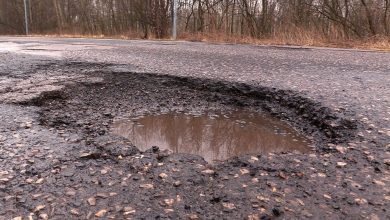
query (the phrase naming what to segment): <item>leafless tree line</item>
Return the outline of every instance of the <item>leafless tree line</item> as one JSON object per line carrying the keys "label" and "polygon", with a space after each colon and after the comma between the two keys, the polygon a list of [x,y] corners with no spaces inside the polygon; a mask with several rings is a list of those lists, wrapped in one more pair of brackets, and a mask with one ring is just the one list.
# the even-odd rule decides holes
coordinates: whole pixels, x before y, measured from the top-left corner
{"label": "leafless tree line", "polygon": [[[343,39],[381,37],[390,37],[390,0],[179,0],[178,8],[179,18],[179,35],[185,33],[198,33],[257,38],[270,38],[285,34],[309,32],[330,39]],[[29,23],[32,33],[39,34],[71,34],[94,35],[117,35],[164,38],[169,36],[171,28],[172,12],[172,0],[29,0]],[[0,0],[0,34],[24,34],[23,0]]]}

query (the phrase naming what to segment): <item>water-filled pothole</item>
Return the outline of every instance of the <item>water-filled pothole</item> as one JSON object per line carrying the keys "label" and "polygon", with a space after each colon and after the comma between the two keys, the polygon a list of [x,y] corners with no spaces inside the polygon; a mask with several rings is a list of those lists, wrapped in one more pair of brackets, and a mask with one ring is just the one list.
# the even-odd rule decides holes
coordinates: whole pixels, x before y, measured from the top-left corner
{"label": "water-filled pothole", "polygon": [[156,115],[139,116],[124,120],[115,120],[112,126],[112,133],[124,137],[128,139],[141,150],[146,150],[153,146],[157,146],[161,149],[169,149],[177,153],[186,153],[199,155],[209,162],[220,160],[224,160],[237,155],[292,151],[307,152],[311,150],[311,140],[300,134],[285,122],[262,114],[244,111],[235,111],[228,114],[220,113],[209,113],[198,115],[174,112]]}

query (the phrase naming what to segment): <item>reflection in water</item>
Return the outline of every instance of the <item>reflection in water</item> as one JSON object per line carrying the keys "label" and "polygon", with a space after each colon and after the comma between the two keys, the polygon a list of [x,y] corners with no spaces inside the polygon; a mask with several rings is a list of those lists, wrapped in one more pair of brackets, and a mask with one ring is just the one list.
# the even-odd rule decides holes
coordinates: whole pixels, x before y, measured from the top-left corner
{"label": "reflection in water", "polygon": [[287,151],[291,151],[296,150],[302,152],[310,151],[309,142],[306,138],[300,135],[288,125],[281,121],[267,117],[261,114],[242,111],[236,111],[229,114],[218,114],[210,113],[203,115],[192,115],[181,113],[172,113],[157,115],[142,116],[128,120],[121,120],[114,122],[112,129],[113,133],[127,138],[142,150],[148,149],[152,146],[157,146],[161,149],[170,149],[178,153],[186,153],[199,155],[205,158],[206,161],[211,162],[215,160],[223,160],[237,155]]}

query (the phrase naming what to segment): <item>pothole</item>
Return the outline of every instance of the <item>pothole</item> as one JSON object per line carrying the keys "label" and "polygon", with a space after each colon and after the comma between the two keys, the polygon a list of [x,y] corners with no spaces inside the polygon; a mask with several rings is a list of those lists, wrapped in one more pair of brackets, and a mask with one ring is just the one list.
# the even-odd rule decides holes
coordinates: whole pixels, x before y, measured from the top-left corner
{"label": "pothole", "polygon": [[[334,151],[330,144],[345,143],[355,137],[358,123],[350,119],[348,112],[336,112],[295,92],[231,82],[214,80],[141,73],[117,73],[96,71],[95,65],[89,63],[85,68],[92,69],[87,78],[96,77],[104,80],[93,83],[76,82],[68,85],[58,94],[50,92],[25,104],[40,105],[40,124],[82,135],[81,141],[91,148],[100,146],[99,137],[115,138],[111,141],[115,147],[117,137],[122,136],[129,140],[128,147],[135,147],[143,151],[155,146],[161,149],[170,149],[174,152],[201,155],[207,162],[222,161],[235,156],[298,151],[305,153],[311,151]],[[74,68],[83,68],[83,64],[73,63]],[[129,115],[141,115],[145,116],[131,119]],[[187,155],[176,155],[181,158],[194,158]],[[294,128],[311,137],[307,138],[298,132]],[[202,112],[203,114],[187,114],[191,112]],[[123,119],[124,114],[129,118]]]}
{"label": "pothole", "polygon": [[128,119],[115,120],[111,129],[112,133],[126,138],[129,140],[141,150],[145,150],[149,149],[153,146],[157,146],[161,149],[169,149],[176,153],[184,153],[193,154],[201,156],[209,163],[225,160],[234,156],[239,156],[247,154],[253,154],[298,151],[303,153],[310,152],[312,148],[310,139],[302,135],[291,127],[285,122],[263,114],[241,110],[237,110],[228,113],[218,112],[207,112],[204,114],[196,114],[172,112],[161,114],[139,116]]}

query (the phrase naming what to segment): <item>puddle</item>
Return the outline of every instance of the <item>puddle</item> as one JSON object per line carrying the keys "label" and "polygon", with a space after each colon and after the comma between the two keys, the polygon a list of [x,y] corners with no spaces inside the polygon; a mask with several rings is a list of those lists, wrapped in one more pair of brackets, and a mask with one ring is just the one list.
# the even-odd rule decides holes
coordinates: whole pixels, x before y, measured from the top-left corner
{"label": "puddle", "polygon": [[161,149],[169,149],[177,153],[186,153],[199,155],[209,162],[224,160],[237,155],[275,152],[298,151],[303,153],[311,151],[311,143],[309,139],[301,135],[285,122],[256,113],[251,113],[244,111],[235,111],[228,114],[222,114],[208,113],[204,115],[195,115],[180,113],[171,113],[156,115],[150,115],[131,118],[130,120],[118,120],[113,123],[111,133],[124,137],[128,139],[141,150],[145,150],[157,145]]}

